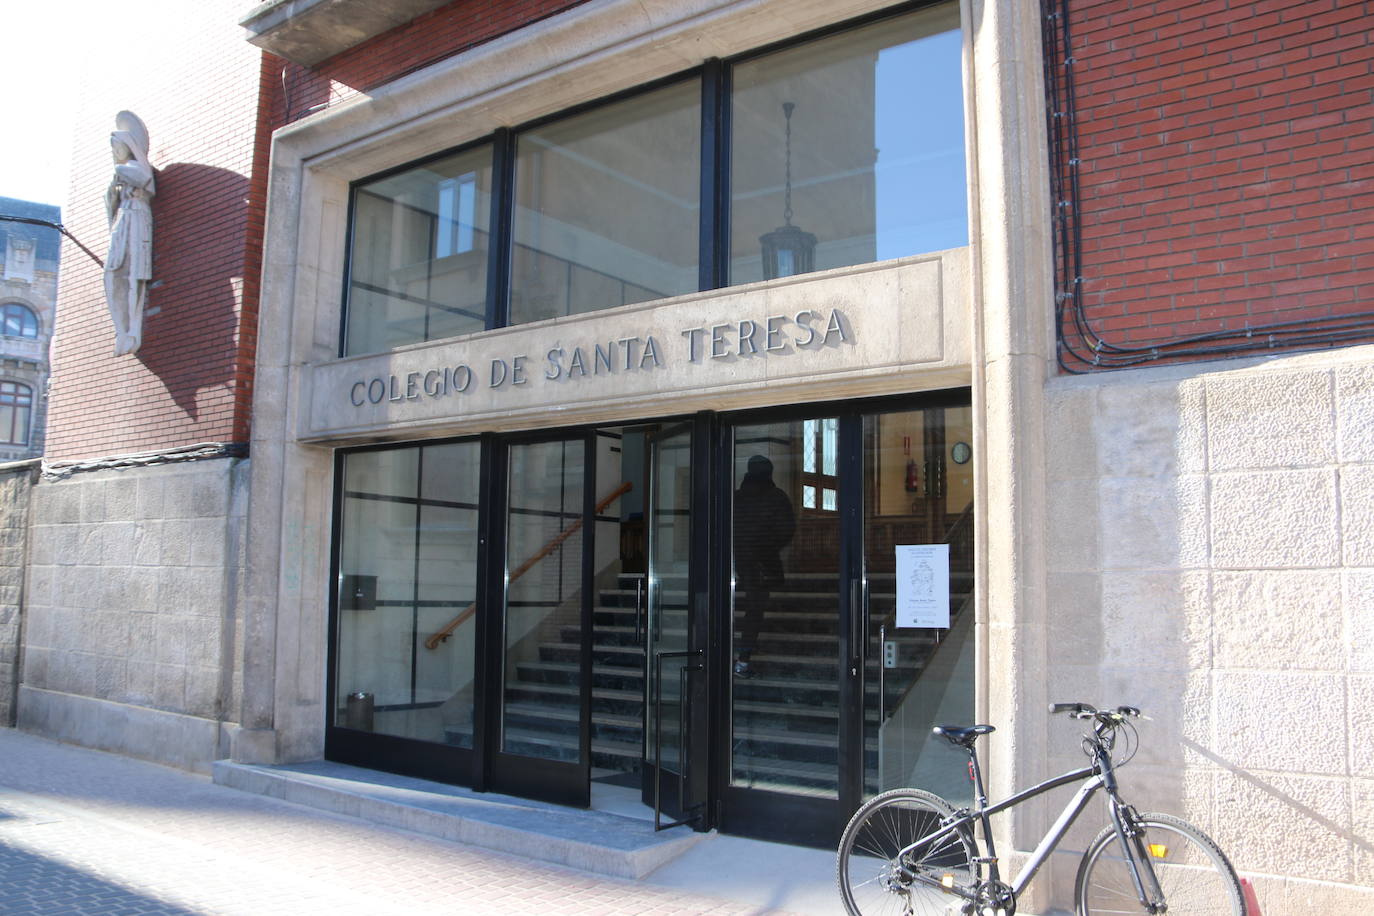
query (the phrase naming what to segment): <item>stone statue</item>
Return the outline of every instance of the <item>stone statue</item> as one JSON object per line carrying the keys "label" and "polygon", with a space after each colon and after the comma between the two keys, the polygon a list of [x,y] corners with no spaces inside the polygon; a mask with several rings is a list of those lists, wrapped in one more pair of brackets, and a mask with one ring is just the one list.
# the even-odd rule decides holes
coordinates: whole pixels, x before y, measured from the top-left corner
{"label": "stone statue", "polygon": [[147,291],[152,265],[152,224],[151,199],[155,193],[154,170],[148,158],[148,130],[141,120],[129,110],[116,114],[116,128],[110,137],[115,171],[104,199],[110,224],[110,242],[104,269],[106,299],[116,331],[115,355],[135,353],[140,348]]}

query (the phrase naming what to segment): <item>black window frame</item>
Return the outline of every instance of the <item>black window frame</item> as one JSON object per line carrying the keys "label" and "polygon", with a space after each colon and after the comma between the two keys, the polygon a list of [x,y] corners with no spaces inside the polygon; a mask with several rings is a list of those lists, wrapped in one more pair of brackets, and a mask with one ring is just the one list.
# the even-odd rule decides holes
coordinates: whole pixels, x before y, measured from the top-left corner
{"label": "black window frame", "polygon": [[[513,327],[510,320],[511,264],[513,247],[514,185],[516,154],[519,135],[549,124],[696,78],[701,89],[699,275],[698,292],[729,288],[731,171],[731,96],[733,67],[765,56],[949,3],[954,0],[913,0],[773,42],[727,58],[710,58],[693,67],[510,127],[497,128],[492,133],[350,182],[338,347],[338,357],[377,355],[394,349],[347,352],[356,199],[360,187],[488,144],[492,150],[492,178],[487,271],[486,325],[483,332]],[[433,342],[426,339],[402,345],[409,346]]]}
{"label": "black window frame", "polygon": [[[10,379],[0,379],[0,407],[10,407],[10,420],[8,432],[0,428],[0,445],[28,446],[32,435],[33,413],[35,406],[34,388],[26,383]],[[16,427],[22,425],[21,437],[15,438]],[[26,411],[24,423],[20,424],[20,410]]]}

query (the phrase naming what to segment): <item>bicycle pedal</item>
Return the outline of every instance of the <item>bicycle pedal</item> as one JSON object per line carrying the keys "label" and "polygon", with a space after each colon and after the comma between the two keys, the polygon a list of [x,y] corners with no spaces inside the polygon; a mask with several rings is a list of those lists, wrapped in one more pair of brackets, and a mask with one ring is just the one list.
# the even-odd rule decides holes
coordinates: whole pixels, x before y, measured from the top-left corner
{"label": "bicycle pedal", "polygon": [[991,857],[984,856],[980,857],[973,857],[970,861],[979,864],[994,864],[999,861],[997,857]]}

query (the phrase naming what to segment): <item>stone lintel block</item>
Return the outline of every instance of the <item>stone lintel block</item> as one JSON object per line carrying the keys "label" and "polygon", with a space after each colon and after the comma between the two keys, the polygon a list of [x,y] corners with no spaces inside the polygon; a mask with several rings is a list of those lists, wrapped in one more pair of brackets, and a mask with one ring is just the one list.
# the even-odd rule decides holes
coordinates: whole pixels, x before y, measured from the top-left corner
{"label": "stone lintel block", "polygon": [[1214,626],[1215,665],[1226,669],[1343,671],[1347,662],[1341,578],[1325,570],[1221,570],[1212,575],[1212,610]]}
{"label": "stone lintel block", "polygon": [[1252,871],[1283,875],[1299,875],[1315,880],[1350,883],[1353,878],[1351,797],[1346,779],[1252,770],[1241,766],[1217,772],[1215,793],[1216,815],[1210,834],[1241,872]]}
{"label": "stone lintel block", "polygon": [[1245,470],[1325,466],[1335,461],[1335,417],[1332,375],[1324,371],[1227,373],[1207,379],[1208,450],[1211,470]]}
{"label": "stone lintel block", "polygon": [[1047,558],[1048,568],[1056,570],[1096,570],[1100,565],[1097,521],[1101,503],[1098,493],[1098,482],[1091,479],[1074,479],[1051,482],[1047,486]]}
{"label": "stone lintel block", "polygon": [[[1365,907],[1344,911],[1349,912],[1374,912],[1374,840],[1374,785],[1374,779],[1358,778],[1351,780],[1351,808],[1353,816],[1354,850],[1354,880],[1366,892]],[[1327,912],[1338,912],[1342,910],[1331,910]]]}
{"label": "stone lintel block", "polygon": [[1215,718],[1210,750],[1229,765],[1244,769],[1259,769],[1300,773],[1343,774],[1347,772],[1347,740],[1355,740],[1355,735],[1347,735],[1346,678],[1342,675],[1301,673],[1281,670],[1261,672],[1218,671],[1215,675]]}
{"label": "stone lintel block", "polygon": [[127,472],[121,472],[110,477],[105,484],[105,517],[107,521],[131,521],[137,518],[137,485],[126,476]]}
{"label": "stone lintel block", "polygon": [[136,523],[131,521],[109,521],[99,526],[101,537],[101,564],[106,567],[129,566],[134,562],[136,542]]}
{"label": "stone lintel block", "polygon": [[1213,564],[1219,568],[1260,568],[1333,567],[1341,564],[1341,549],[1336,507],[1336,478],[1334,470],[1303,470],[1235,473],[1212,476],[1210,491],[1210,527]]}
{"label": "stone lintel block", "polygon": [[1340,471],[1340,503],[1342,536],[1344,543],[1344,561],[1346,566],[1359,567],[1374,567],[1374,465],[1344,466]]}
{"label": "stone lintel block", "polygon": [[1336,411],[1338,458],[1342,463],[1361,462],[1374,462],[1374,365],[1337,368],[1335,373]]}
{"label": "stone lintel block", "polygon": [[1350,669],[1355,672],[1374,673],[1374,640],[1370,634],[1374,634],[1374,569],[1346,570],[1343,574],[1343,595],[1345,640]]}
{"label": "stone lintel block", "polygon": [[[1347,732],[1350,736],[1350,771],[1354,776],[1374,780],[1374,674],[1368,675],[1355,674],[1349,677],[1348,721]],[[1374,843],[1374,834],[1365,835]]]}
{"label": "stone lintel block", "polygon": [[83,524],[99,523],[106,520],[106,485],[104,481],[94,480],[87,480],[77,485],[80,495],[80,514],[79,521]]}
{"label": "stone lintel block", "polygon": [[1096,427],[1099,438],[1097,473],[1104,477],[1171,477],[1183,472],[1188,462],[1180,457],[1180,390],[1176,380],[1144,383],[1105,384],[1099,392],[1099,414]]}
{"label": "stone lintel block", "polygon": [[1093,477],[1097,475],[1097,451],[1099,438],[1096,427],[1097,399],[1097,388],[1075,380],[1052,379],[1046,384],[1045,399],[1046,418],[1045,427],[1047,473],[1051,481],[1068,479]]}
{"label": "stone lintel block", "polygon": [[1197,474],[1182,477],[1138,478],[1107,478],[1100,481],[1100,499],[1097,509],[1102,569],[1172,569],[1205,565],[1207,549],[1205,537],[1207,511],[1205,479]]}
{"label": "stone lintel block", "polygon": [[1048,577],[1048,592],[1052,597],[1048,604],[1047,642],[1049,666],[1052,670],[1064,665],[1095,665],[1101,657],[1103,646],[1103,631],[1101,609],[1101,578],[1096,572],[1049,572]]}
{"label": "stone lintel block", "polygon": [[1208,603],[1208,574],[1203,571],[1120,571],[1103,577],[1101,602],[1103,641],[1101,662],[1105,668],[1126,668],[1148,666],[1159,670],[1183,672],[1211,667],[1211,613]]}

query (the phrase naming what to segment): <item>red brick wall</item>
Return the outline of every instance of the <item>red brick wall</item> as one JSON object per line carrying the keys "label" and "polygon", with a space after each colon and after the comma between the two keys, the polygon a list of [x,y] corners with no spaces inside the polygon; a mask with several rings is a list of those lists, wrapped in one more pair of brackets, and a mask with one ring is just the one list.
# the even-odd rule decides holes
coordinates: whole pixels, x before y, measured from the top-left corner
{"label": "red brick wall", "polygon": [[189,5],[149,53],[139,55],[138,66],[112,69],[91,61],[76,113],[71,192],[63,213],[68,229],[103,256],[109,234],[103,199],[111,174],[109,136],[117,110],[126,108],[141,116],[150,131],[151,159],[158,171],[154,207],[154,282],[160,285],[149,293],[143,346],[135,355],[113,356],[114,330],[104,301],[102,270],[69,243],[65,246],[52,353],[53,372],[47,456],[52,459],[90,458],[206,442],[247,441],[257,283],[267,125],[259,117],[259,97],[264,76],[263,55],[245,42],[235,20],[244,10],[239,0],[209,0]]}
{"label": "red brick wall", "polygon": [[[1374,309],[1374,2],[1360,0],[1068,0],[1075,61],[1081,170],[1081,219],[1085,314],[1104,340],[1138,346],[1221,330],[1302,319],[1314,330],[1345,322],[1340,317]],[[1356,337],[1374,340],[1374,328],[1366,317]],[[1243,343],[1245,338],[1229,338],[1193,346]]]}
{"label": "red brick wall", "polygon": [[308,69],[278,60],[278,72],[286,87],[289,112],[282,113],[282,122],[298,119],[313,108],[373,88],[499,36],[582,3],[587,0],[455,0],[408,23],[343,52],[313,68]]}

